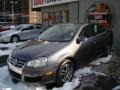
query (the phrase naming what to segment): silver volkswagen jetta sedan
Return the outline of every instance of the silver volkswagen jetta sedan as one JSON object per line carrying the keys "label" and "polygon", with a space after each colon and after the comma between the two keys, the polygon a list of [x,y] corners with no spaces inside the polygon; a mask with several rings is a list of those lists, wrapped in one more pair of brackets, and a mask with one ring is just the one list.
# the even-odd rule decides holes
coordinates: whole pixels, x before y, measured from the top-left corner
{"label": "silver volkswagen jetta sedan", "polygon": [[86,64],[100,56],[106,55],[110,53],[113,40],[112,30],[107,30],[96,24],[89,24],[83,25],[75,24],[71,24],[67,23],[69,24],[61,24],[55,25],[50,28],[40,35],[38,40],[33,40],[29,41],[13,50],[12,54],[10,55],[9,56],[7,62],[9,70],[10,75],[12,76],[12,80],[16,82],[17,81],[31,82],[35,83],[37,82],[41,84],[45,84],[55,83],[60,86],[67,82],[71,81],[73,77],[74,73],[74,71],[78,69],[82,65]]}
{"label": "silver volkswagen jetta sedan", "polygon": [[14,42],[12,43],[17,42],[19,42],[21,40],[28,40],[37,38],[38,35],[39,37],[39,33],[40,35],[43,31],[39,25],[29,24],[21,24],[17,26],[13,29],[6,31],[0,33],[0,42]]}

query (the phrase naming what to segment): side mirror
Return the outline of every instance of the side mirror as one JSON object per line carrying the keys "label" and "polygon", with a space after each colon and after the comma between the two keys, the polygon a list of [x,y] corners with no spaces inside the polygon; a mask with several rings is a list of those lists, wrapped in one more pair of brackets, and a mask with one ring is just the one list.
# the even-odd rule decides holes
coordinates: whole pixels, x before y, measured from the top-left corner
{"label": "side mirror", "polygon": [[87,39],[87,37],[85,37],[81,36],[83,37],[78,37],[76,41],[77,41],[78,44],[83,41],[86,41]]}

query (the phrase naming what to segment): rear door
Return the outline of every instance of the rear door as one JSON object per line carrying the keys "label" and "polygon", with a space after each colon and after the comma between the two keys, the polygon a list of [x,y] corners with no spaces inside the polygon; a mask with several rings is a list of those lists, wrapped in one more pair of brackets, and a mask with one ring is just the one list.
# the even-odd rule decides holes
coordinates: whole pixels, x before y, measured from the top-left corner
{"label": "rear door", "polygon": [[95,30],[95,34],[97,35],[95,35],[96,49],[97,52],[95,53],[100,54],[105,50],[105,48],[107,45],[107,30],[106,30],[99,25],[98,24],[94,24],[93,26],[92,24],[92,28]]}
{"label": "rear door", "polygon": [[34,38],[33,32],[34,28],[32,25],[27,25],[29,26],[24,26],[26,27],[22,28],[21,33],[19,33],[19,35],[22,40],[26,40]]}

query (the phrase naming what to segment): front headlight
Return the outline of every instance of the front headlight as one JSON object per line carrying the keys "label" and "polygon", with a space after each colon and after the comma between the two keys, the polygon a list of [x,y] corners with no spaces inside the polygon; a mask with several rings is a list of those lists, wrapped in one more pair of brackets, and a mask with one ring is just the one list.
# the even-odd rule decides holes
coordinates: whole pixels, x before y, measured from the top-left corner
{"label": "front headlight", "polygon": [[32,67],[36,68],[46,66],[44,65],[48,65],[47,64],[48,59],[46,57],[42,57],[37,59],[32,60],[27,63],[27,67]]}

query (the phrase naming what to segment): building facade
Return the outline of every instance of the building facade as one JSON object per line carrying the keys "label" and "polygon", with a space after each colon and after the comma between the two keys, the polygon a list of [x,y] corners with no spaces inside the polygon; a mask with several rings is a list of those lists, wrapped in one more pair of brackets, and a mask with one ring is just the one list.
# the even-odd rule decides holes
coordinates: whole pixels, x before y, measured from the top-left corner
{"label": "building facade", "polygon": [[32,3],[31,4],[32,0],[0,0],[0,22],[10,22],[15,24],[28,23],[41,23],[40,19],[39,22],[37,18],[41,16],[40,12],[32,11],[32,7],[31,9],[32,5],[31,7]]}
{"label": "building facade", "polygon": [[40,10],[42,13],[42,23],[45,25],[51,25],[59,23],[75,22],[79,21],[78,20],[78,0],[33,0],[33,8],[36,9]]}
{"label": "building facade", "polygon": [[0,0],[0,22],[10,22],[19,24],[20,23],[28,23],[29,22],[28,17],[29,19],[28,15],[29,11],[28,12],[29,6],[30,5],[26,3],[28,3],[28,0]]}
{"label": "building facade", "polygon": [[104,27],[113,31],[114,42],[113,47],[114,48],[120,49],[120,32],[119,28],[120,24],[120,4],[119,6],[120,0],[33,0],[33,8],[37,10],[42,12],[42,23],[48,25],[50,25],[58,23],[62,23],[71,22],[76,23],[74,22],[85,23],[98,23],[102,25]]}
{"label": "building facade", "polygon": [[34,11],[32,8],[32,2],[34,1],[30,0],[29,1],[29,23],[36,24],[41,24],[42,22],[42,16],[41,12],[37,11]]}

